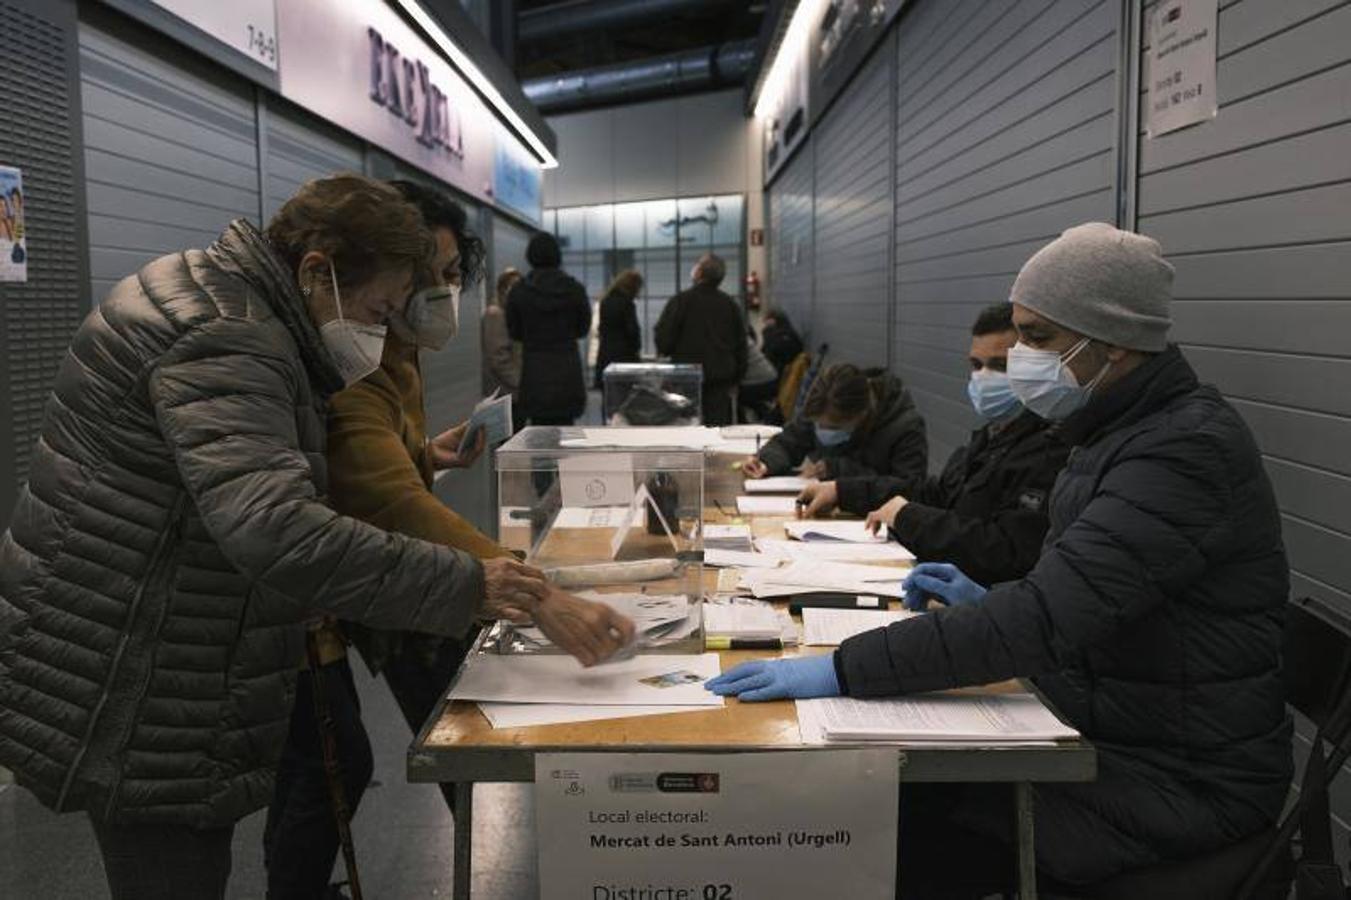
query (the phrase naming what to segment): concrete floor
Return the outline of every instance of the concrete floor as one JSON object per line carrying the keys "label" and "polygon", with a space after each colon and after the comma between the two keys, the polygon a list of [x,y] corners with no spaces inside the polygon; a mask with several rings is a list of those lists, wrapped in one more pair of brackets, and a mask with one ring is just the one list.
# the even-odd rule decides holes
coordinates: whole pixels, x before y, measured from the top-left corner
{"label": "concrete floor", "polygon": [[[453,824],[439,792],[433,786],[408,784],[404,776],[404,758],[411,734],[381,681],[373,681],[359,661],[353,666],[375,755],[375,784],[369,789],[354,820],[354,834],[366,895],[371,898],[443,898],[451,896]],[[21,788],[0,785],[0,898],[7,900],[100,900],[109,896],[93,835],[83,815],[52,815]],[[482,785],[476,790],[473,895],[484,900],[518,900],[539,895],[533,824],[533,799],[528,785]],[[263,900],[265,888],[261,841],[264,814],[259,812],[242,821],[235,833],[233,870],[228,897],[232,900]],[[346,879],[339,861],[334,880]]]}

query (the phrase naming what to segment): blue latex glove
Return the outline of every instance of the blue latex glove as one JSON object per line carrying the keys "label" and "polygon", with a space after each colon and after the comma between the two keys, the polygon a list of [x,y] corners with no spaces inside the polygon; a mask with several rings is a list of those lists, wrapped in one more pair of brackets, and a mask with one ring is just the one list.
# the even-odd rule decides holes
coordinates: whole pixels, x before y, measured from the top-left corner
{"label": "blue latex glove", "polygon": [[971,605],[978,604],[988,592],[987,588],[971,580],[954,565],[945,563],[921,563],[914,567],[903,583],[904,597],[903,604],[906,609],[923,610],[931,596],[950,606]]}
{"label": "blue latex glove", "polygon": [[787,698],[839,697],[840,688],[836,674],[833,653],[776,660],[759,660],[743,663],[706,682],[705,688],[721,696],[738,696],[740,700],[751,702]]}

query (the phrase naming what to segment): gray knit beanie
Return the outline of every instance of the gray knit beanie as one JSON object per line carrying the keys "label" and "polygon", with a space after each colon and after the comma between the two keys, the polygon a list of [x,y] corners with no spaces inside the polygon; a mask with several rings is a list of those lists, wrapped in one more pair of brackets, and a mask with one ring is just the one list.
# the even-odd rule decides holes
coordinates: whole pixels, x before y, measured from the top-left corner
{"label": "gray knit beanie", "polygon": [[1009,299],[1064,327],[1114,346],[1148,352],[1164,351],[1171,322],[1170,306],[1174,267],[1163,258],[1156,240],[1099,222],[1091,222],[1065,230],[1060,237],[1041,249],[1022,267],[1011,290]]}

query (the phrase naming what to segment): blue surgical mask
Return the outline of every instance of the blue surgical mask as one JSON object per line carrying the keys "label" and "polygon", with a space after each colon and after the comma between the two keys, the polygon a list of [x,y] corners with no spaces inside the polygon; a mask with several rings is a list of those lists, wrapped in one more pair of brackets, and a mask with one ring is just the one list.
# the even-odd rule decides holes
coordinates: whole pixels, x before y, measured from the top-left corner
{"label": "blue surgical mask", "polygon": [[1019,342],[1008,352],[1008,375],[1013,393],[1029,409],[1042,418],[1057,422],[1067,418],[1086,404],[1093,390],[1105,375],[1111,364],[1109,360],[1086,385],[1080,385],[1068,364],[1077,355],[1092,341],[1085,337],[1063,354],[1031,348]]}
{"label": "blue surgical mask", "polygon": [[852,431],[847,429],[826,428],[818,424],[814,424],[815,437],[819,445],[826,448],[839,446],[848,442],[852,435]]}
{"label": "blue surgical mask", "polygon": [[1020,411],[1022,407],[1012,389],[1008,374],[986,368],[973,372],[968,383],[968,396],[976,412],[983,418],[989,421],[998,421]]}

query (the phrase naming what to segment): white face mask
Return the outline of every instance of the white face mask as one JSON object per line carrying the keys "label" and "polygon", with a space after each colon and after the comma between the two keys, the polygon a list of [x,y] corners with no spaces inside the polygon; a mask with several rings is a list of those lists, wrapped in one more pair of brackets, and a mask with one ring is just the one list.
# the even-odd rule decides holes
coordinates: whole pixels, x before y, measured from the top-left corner
{"label": "white face mask", "polygon": [[458,333],[458,314],[461,289],[459,285],[439,285],[418,291],[410,298],[400,319],[411,340],[421,347],[432,350],[441,350]]}
{"label": "white face mask", "polygon": [[1092,341],[1085,337],[1063,354],[1056,351],[1034,349],[1020,342],[1009,350],[1007,366],[1009,382],[1014,394],[1022,404],[1042,418],[1054,421],[1063,420],[1082,407],[1088,400],[1092,391],[1105,375],[1111,364],[1109,360],[1085,386],[1080,384],[1067,364]]}
{"label": "white face mask", "polygon": [[343,317],[336,273],[332,261],[329,265],[338,317],[322,325],[320,329],[321,339],[333,358],[336,367],[346,387],[356,383],[379,368],[386,336],[386,327],[382,325],[371,325],[353,322]]}

